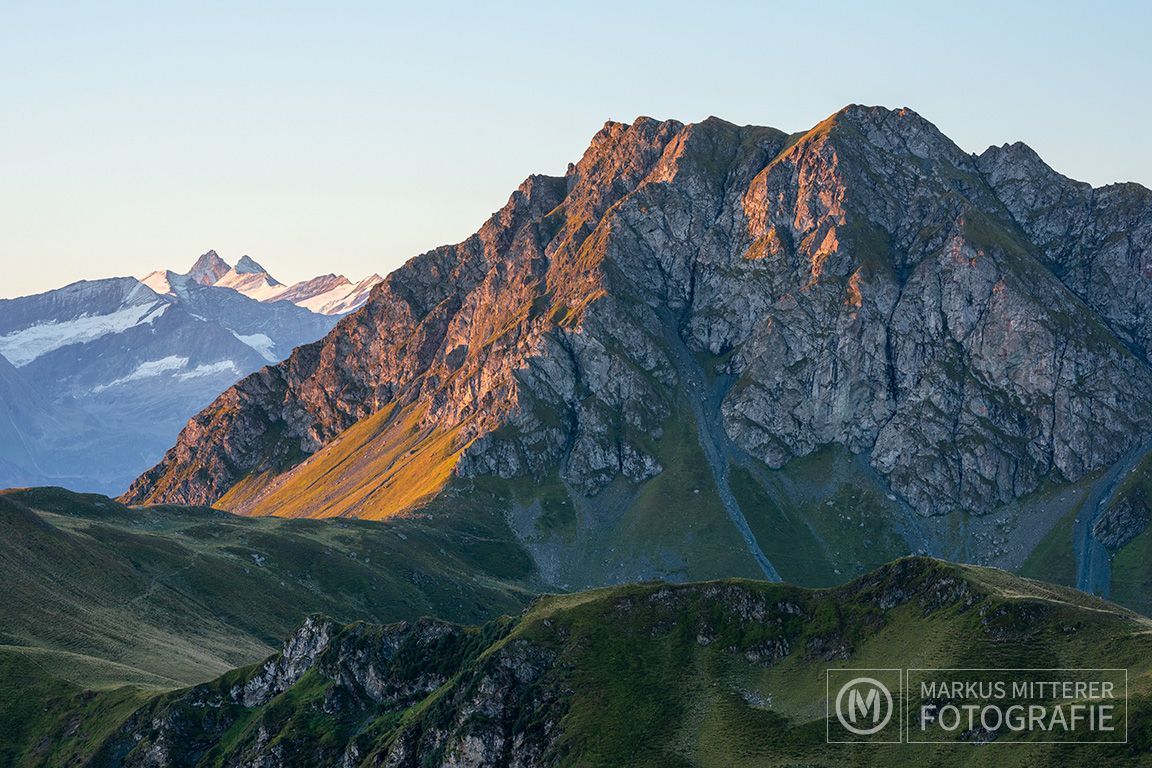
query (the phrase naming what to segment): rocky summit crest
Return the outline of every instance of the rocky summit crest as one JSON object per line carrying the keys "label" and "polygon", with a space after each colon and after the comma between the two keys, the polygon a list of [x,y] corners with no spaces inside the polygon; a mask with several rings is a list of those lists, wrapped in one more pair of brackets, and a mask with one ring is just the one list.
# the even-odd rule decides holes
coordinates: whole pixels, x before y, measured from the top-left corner
{"label": "rocky summit crest", "polygon": [[235,272],[242,274],[267,274],[267,271],[258,263],[248,255],[244,255],[238,261],[235,266]]}
{"label": "rocky summit crest", "polygon": [[186,275],[196,282],[205,285],[212,285],[230,270],[229,266],[213,249],[199,256]]}

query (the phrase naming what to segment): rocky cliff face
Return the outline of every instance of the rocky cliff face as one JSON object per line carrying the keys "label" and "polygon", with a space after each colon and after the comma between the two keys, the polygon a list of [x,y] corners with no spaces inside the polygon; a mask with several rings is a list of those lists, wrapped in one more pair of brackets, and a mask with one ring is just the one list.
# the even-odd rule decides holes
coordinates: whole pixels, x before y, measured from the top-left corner
{"label": "rocky cliff face", "polygon": [[[475,630],[428,618],[384,627],[360,624],[345,627],[313,617],[285,643],[282,652],[257,667],[158,700],[129,719],[93,761],[96,765],[155,766],[199,765],[215,760],[224,765],[422,765],[424,757],[443,755],[440,765],[509,766],[535,765],[555,734],[557,717],[548,718],[548,704],[555,694],[544,694],[534,685],[550,667],[555,653],[522,640],[498,644],[507,629],[507,621]],[[428,714],[410,727],[400,727],[393,738],[382,739],[405,710],[424,708]],[[220,740],[228,732],[238,734],[225,745]],[[530,714],[537,720],[526,726]]]}
{"label": "rocky cliff face", "polygon": [[[542,477],[556,472],[577,495],[593,497],[618,478],[641,484],[664,471],[659,442],[670,417],[693,419],[722,499],[729,466],[780,468],[827,445],[839,445],[865,460],[894,494],[923,515],[994,510],[1050,482],[1071,482],[1109,464],[1152,433],[1152,306],[1152,196],[1140,186],[1121,185],[1095,190],[1057,175],[1021,144],[970,156],[913,111],[850,106],[802,135],[711,120],[692,125],[641,118],[630,125],[608,123],[564,177],[532,176],[471,239],[414,258],[375,288],[365,308],[342,320],[326,338],[243,380],[191,421],[163,461],[138,479],[125,498],[132,502],[213,503],[247,477],[287,476],[350,427],[385,409],[418,415],[430,435],[452,432],[457,476]],[[258,493],[244,508],[260,510]]]}
{"label": "rocky cliff face", "polygon": [[1136,183],[1113,184],[1097,189],[1069,179],[1052,170],[1026,145],[1020,143],[990,148],[977,159],[980,170],[1035,247],[1046,265],[1108,324],[1111,330],[1145,362],[1152,354],[1152,192]]}

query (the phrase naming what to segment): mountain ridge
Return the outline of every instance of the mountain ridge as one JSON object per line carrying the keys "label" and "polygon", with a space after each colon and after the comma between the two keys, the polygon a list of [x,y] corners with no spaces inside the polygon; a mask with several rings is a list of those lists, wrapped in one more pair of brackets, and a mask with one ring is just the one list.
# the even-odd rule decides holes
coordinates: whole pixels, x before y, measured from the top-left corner
{"label": "mountain ridge", "polygon": [[[890,666],[897,652],[901,665],[958,668],[991,662],[1007,667],[1124,665],[1130,671],[1129,700],[1134,725],[1148,708],[1148,620],[1079,593],[985,569],[910,557],[886,565],[836,589],[816,590],[738,579],[674,585],[653,583],[538,597],[521,614],[470,627],[430,618],[387,624],[342,624],[312,615],[268,659],[197,686],[149,696],[129,707],[91,706],[115,700],[115,693],[60,696],[39,717],[36,733],[55,734],[78,712],[93,712],[85,740],[25,739],[24,759],[99,765],[216,764],[473,765],[763,765],[783,760],[830,766],[859,761],[860,747],[826,744],[825,670]],[[1124,744],[1045,745],[1009,750],[1005,765],[1064,765],[1073,755],[1099,762],[1138,761],[1147,748],[1148,736],[1136,727]],[[935,765],[967,764],[953,744],[916,750],[899,745],[868,745],[878,764],[912,765],[929,758]],[[1002,729],[964,735],[964,741],[1013,740],[1013,734]]]}

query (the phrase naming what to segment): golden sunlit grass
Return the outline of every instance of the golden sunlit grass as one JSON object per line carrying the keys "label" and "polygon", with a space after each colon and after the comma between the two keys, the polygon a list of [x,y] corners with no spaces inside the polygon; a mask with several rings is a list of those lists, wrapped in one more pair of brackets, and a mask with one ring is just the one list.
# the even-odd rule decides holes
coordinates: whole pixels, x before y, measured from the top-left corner
{"label": "golden sunlit grass", "polygon": [[253,504],[259,497],[275,480],[277,476],[275,472],[269,470],[264,472],[251,474],[244,477],[213,505],[217,508],[229,511],[242,510]]}
{"label": "golden sunlit grass", "polygon": [[321,518],[349,516],[379,521],[411,509],[443,488],[451,478],[457,459],[466,446],[458,441],[461,426],[445,431],[421,424],[427,410],[422,405],[398,409],[390,405],[345,431],[323,449],[286,474],[270,482],[258,477],[241,483],[222,499],[219,506],[244,514]]}

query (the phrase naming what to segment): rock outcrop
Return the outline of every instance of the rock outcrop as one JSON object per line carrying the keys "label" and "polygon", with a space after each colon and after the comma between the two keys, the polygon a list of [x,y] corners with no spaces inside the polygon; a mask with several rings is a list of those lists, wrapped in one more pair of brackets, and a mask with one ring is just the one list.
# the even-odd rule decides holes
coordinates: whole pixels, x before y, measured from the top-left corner
{"label": "rock outcrop", "polygon": [[[508,766],[536,765],[555,734],[557,714],[548,712],[552,693],[524,696],[550,667],[555,653],[520,639],[490,647],[508,629],[506,620],[476,630],[429,618],[385,626],[358,624],[344,627],[318,617],[310,619],[285,644],[283,650],[252,671],[247,670],[156,700],[129,719],[96,757],[95,764],[162,767],[200,764],[223,757],[226,765],[360,765],[374,744],[406,710],[424,708],[428,713],[415,726],[402,728],[371,764],[382,765],[416,765],[425,756],[439,753],[453,756],[442,765]],[[223,735],[237,734],[222,747]]]}
{"label": "rock outcrop", "polygon": [[1138,488],[1123,495],[1094,522],[1092,532],[1093,537],[1111,551],[1117,551],[1132,541],[1147,529],[1152,517],[1145,494]]}

